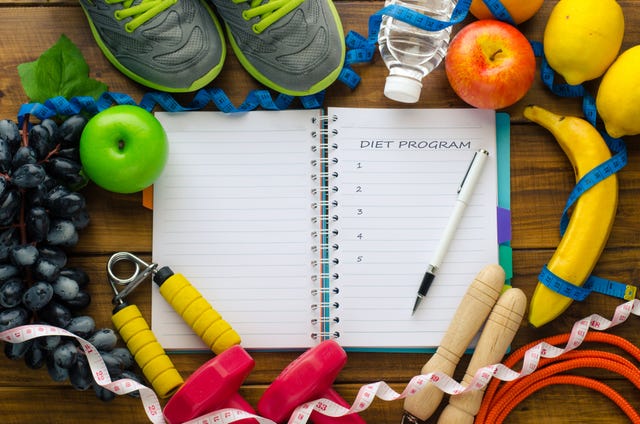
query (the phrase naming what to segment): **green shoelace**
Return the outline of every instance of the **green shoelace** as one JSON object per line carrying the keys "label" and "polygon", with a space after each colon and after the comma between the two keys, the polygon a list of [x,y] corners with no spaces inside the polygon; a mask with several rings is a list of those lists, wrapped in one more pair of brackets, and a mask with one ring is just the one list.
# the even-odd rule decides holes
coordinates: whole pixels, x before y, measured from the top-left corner
{"label": "green shoelace", "polygon": [[117,20],[122,20],[128,18],[133,18],[125,24],[125,31],[132,33],[139,27],[168,8],[177,3],[178,0],[143,0],[137,4],[133,5],[134,0],[105,0],[107,4],[114,4],[121,3],[123,8],[115,11],[114,15]]}
{"label": "green shoelace", "polygon": [[267,28],[288,13],[300,5],[304,0],[232,0],[235,4],[246,3],[250,3],[249,9],[243,11],[243,18],[248,21],[256,17],[260,18],[259,22],[258,22],[251,27],[256,34],[262,33]]}

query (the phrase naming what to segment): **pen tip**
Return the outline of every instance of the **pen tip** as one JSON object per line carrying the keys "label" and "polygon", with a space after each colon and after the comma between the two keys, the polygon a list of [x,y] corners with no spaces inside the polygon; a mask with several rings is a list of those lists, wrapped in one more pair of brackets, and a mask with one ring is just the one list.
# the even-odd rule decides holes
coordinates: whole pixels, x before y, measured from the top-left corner
{"label": "pen tip", "polygon": [[421,296],[417,296],[413,307],[412,314],[413,315],[417,309],[422,299],[422,297]]}

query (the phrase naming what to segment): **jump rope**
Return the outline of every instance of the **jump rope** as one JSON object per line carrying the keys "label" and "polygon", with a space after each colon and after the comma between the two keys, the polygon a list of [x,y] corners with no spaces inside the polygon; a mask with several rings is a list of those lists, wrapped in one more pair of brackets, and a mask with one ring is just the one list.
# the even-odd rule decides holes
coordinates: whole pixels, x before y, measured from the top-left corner
{"label": "jump rope", "polygon": [[[640,391],[640,370],[637,365],[620,355],[598,350],[584,349],[565,353],[559,357],[542,359],[536,371],[517,380],[504,383],[498,380],[491,381],[487,386],[481,406],[475,420],[475,424],[501,424],[511,411],[521,402],[538,391],[550,385],[563,384],[582,386],[600,393],[612,400],[627,416],[634,423],[640,423],[640,415],[626,399],[610,387],[597,380],[581,376],[560,374],[577,368],[599,368],[614,372],[628,379]],[[622,349],[640,363],[640,349],[625,339],[615,335],[604,333],[588,333],[582,341],[605,344]],[[512,367],[522,360],[528,351],[540,343],[555,345],[568,342],[571,334],[565,333],[530,343],[513,352],[503,363],[506,367]]]}

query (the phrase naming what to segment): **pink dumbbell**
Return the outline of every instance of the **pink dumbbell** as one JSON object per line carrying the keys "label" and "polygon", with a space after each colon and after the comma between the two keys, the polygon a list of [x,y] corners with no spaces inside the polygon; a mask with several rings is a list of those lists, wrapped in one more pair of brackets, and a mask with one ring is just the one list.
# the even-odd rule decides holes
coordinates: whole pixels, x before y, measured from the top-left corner
{"label": "pink dumbbell", "polygon": [[[165,419],[168,424],[179,424],[216,410],[226,408],[232,408],[255,414],[254,408],[236,392],[255,365],[254,359],[238,344],[227,349],[204,364],[193,373],[167,403],[163,411]],[[243,424],[258,423],[253,419],[245,419],[238,422]]]}
{"label": "pink dumbbell", "polygon": [[[326,340],[304,353],[286,367],[271,385],[267,389],[259,401],[257,407],[259,415],[279,423],[285,423],[296,407],[306,402],[321,398],[326,398],[347,408],[351,407],[340,395],[331,388],[334,380],[347,361],[346,352],[334,340]],[[314,411],[311,416],[313,424],[365,424],[364,420],[356,413],[337,418],[324,415]]]}

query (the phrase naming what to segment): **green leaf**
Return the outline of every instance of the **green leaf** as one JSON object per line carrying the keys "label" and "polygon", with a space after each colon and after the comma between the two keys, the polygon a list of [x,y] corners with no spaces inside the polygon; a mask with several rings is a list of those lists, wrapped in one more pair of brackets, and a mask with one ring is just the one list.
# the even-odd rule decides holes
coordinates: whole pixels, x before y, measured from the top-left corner
{"label": "green leaf", "polygon": [[96,98],[108,89],[106,85],[88,76],[89,68],[81,52],[70,39],[63,34],[55,44],[41,55],[36,61],[18,65],[18,72],[24,89],[30,101],[42,103],[51,97],[61,96],[68,98],[76,96],[90,96]]}

